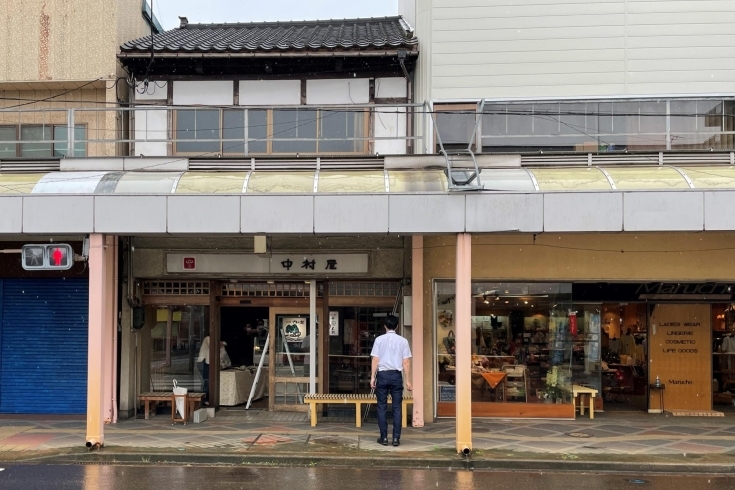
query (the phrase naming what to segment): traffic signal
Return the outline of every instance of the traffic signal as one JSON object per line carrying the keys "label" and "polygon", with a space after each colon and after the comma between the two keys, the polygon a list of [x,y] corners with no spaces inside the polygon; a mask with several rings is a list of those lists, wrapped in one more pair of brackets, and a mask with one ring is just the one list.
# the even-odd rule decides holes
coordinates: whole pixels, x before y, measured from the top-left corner
{"label": "traffic signal", "polygon": [[67,244],[30,244],[22,246],[22,265],[25,270],[68,270],[73,266],[74,260],[74,254],[71,246]]}

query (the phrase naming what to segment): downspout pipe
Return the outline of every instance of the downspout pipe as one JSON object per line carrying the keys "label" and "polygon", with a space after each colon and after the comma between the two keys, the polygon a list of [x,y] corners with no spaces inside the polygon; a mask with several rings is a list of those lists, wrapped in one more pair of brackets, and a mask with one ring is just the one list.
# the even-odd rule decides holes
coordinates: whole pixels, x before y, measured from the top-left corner
{"label": "downspout pipe", "polygon": [[[412,79],[405,65],[405,61],[407,57],[407,50],[398,50],[397,57],[407,83],[407,99],[408,103],[413,103],[413,84]],[[409,138],[413,136],[413,125],[414,109],[412,107],[407,109],[406,134]],[[407,139],[407,154],[414,154],[415,152],[413,139]]]}

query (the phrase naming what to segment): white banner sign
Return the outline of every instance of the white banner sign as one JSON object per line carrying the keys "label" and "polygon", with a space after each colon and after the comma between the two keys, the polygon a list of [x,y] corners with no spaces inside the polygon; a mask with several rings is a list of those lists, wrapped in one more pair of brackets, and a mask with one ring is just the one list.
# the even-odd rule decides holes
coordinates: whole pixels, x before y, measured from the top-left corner
{"label": "white banner sign", "polygon": [[339,336],[339,311],[329,311],[329,336]]}
{"label": "white banner sign", "polygon": [[166,273],[206,274],[253,274],[295,276],[307,275],[314,276],[326,276],[344,274],[368,274],[368,254],[305,254],[301,253],[285,254],[276,254],[269,257],[263,257],[253,254],[217,254],[199,253],[187,254],[186,253],[166,253]]}

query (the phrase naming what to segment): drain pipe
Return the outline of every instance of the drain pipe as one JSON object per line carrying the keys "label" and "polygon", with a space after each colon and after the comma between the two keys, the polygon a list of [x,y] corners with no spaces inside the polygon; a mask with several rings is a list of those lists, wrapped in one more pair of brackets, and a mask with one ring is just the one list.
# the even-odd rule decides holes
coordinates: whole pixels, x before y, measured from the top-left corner
{"label": "drain pipe", "polygon": [[[413,103],[413,82],[405,65],[405,61],[407,57],[407,52],[404,48],[400,50],[398,50],[397,57],[407,83],[407,103]],[[407,120],[406,123],[406,137],[413,137],[413,127],[414,107],[408,107],[406,113]],[[406,139],[407,149],[407,154],[414,154],[415,152],[413,139]]]}
{"label": "drain pipe", "polygon": [[469,447],[465,446],[463,446],[461,452],[463,456],[468,457],[469,457],[471,453],[471,449]]}

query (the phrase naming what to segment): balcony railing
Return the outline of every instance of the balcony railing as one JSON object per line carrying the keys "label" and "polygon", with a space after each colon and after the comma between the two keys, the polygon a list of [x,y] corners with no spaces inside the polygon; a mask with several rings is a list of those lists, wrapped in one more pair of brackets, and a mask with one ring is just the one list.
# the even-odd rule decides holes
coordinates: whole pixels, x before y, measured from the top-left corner
{"label": "balcony railing", "polygon": [[423,104],[396,104],[387,105],[357,104],[346,106],[306,106],[253,107],[171,106],[140,105],[135,107],[100,108],[0,110],[0,159],[35,159],[75,157],[132,156],[182,156],[191,158],[254,157],[268,156],[297,157],[341,155],[359,156],[397,154],[424,153],[427,146],[423,137],[414,135],[413,124],[424,124],[428,117]]}

